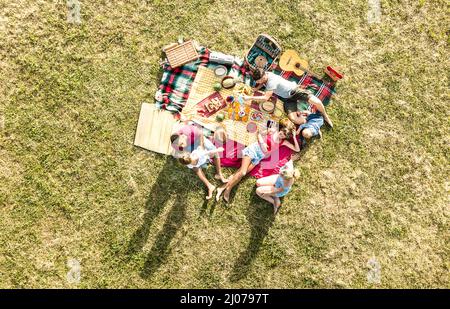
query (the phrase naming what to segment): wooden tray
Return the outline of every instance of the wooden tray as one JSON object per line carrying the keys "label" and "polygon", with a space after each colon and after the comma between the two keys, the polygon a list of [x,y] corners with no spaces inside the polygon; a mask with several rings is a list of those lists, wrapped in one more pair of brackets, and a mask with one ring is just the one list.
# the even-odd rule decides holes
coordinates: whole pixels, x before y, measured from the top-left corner
{"label": "wooden tray", "polygon": [[192,40],[190,40],[183,43],[173,46],[169,47],[164,50],[168,59],[168,61],[171,67],[174,68],[178,67],[195,60],[199,58],[199,55]]}

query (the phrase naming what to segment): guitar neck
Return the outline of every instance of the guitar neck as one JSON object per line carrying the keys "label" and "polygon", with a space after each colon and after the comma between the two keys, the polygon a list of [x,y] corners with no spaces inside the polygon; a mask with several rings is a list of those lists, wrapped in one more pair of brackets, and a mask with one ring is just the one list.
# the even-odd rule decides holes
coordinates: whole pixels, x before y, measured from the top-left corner
{"label": "guitar neck", "polygon": [[309,74],[310,75],[311,75],[318,79],[322,79],[319,76],[310,70],[300,65],[302,64],[298,64],[298,68],[296,65],[295,67]]}

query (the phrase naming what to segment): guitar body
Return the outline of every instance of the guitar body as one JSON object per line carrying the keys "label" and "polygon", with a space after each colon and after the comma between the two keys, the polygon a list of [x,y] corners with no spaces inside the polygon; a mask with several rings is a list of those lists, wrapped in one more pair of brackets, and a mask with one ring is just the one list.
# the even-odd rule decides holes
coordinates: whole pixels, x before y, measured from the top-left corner
{"label": "guitar body", "polygon": [[281,56],[279,61],[279,65],[283,71],[293,72],[299,76],[303,75],[307,70],[308,72],[309,66],[308,61],[301,59],[295,50],[286,50]]}

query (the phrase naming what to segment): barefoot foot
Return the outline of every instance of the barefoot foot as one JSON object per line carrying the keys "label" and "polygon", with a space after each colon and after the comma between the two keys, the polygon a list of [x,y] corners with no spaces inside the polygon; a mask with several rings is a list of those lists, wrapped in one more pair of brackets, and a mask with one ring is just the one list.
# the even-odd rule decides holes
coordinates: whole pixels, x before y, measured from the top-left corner
{"label": "barefoot foot", "polygon": [[206,198],[208,200],[212,198],[213,193],[216,188],[216,187],[212,185],[213,186],[208,186],[208,194]]}
{"label": "barefoot foot", "polygon": [[224,192],[226,188],[224,187],[219,187],[217,190],[216,197],[216,201],[218,202],[222,193]]}
{"label": "barefoot foot", "polygon": [[225,178],[222,174],[217,174],[213,177],[218,180],[219,180],[223,183],[227,183],[229,181],[230,177],[229,178]]}
{"label": "barefoot foot", "polygon": [[225,190],[224,196],[223,197],[226,203],[229,203],[230,193],[230,191],[229,190]]}

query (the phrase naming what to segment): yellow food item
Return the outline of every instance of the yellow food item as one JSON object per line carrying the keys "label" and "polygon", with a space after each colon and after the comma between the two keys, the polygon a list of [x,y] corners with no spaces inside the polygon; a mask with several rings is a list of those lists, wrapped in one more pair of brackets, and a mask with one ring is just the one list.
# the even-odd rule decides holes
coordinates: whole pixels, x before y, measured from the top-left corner
{"label": "yellow food item", "polygon": [[246,105],[245,108],[245,113],[246,113],[242,120],[243,122],[247,122],[249,117],[250,110],[250,106],[248,105]]}
{"label": "yellow food item", "polygon": [[262,103],[262,108],[263,110],[268,112],[272,112],[275,106],[274,106],[273,102],[265,101],[267,102]]}
{"label": "yellow food item", "polygon": [[250,95],[252,92],[251,87],[247,85],[245,85],[243,91],[245,95]]}
{"label": "yellow food item", "polygon": [[222,81],[222,83],[223,87],[228,88],[234,87],[235,83],[233,78],[227,78]]}

